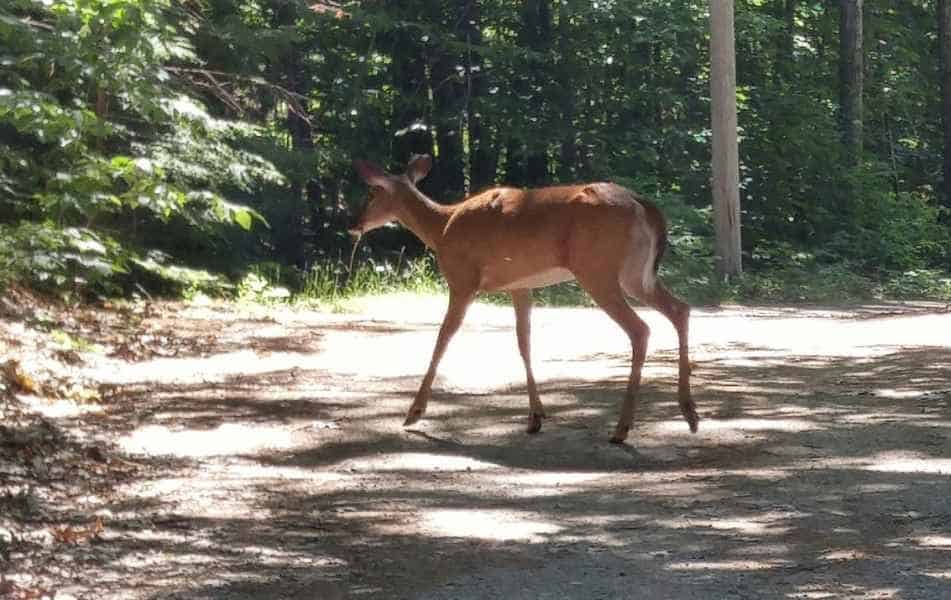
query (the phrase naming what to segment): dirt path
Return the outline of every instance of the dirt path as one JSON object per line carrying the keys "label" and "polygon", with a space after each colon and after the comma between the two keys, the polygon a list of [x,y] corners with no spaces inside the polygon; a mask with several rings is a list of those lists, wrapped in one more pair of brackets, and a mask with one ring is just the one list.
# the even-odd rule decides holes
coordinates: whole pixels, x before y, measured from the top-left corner
{"label": "dirt path", "polygon": [[[734,308],[695,312],[691,340],[701,432],[691,436],[676,407],[675,339],[671,327],[652,311],[641,311],[653,330],[640,412],[628,447],[608,444],[628,370],[628,342],[603,313],[585,309],[536,309],[533,334],[535,373],[550,417],[536,437],[522,434],[527,401],[510,308],[475,306],[443,362],[427,419],[407,432],[400,424],[428,360],[444,301],[393,299],[374,302],[364,314],[346,316],[281,310],[248,312],[226,307],[166,307],[140,317],[121,344],[100,323],[103,349],[81,353],[83,375],[104,385],[101,403],[81,404],[17,398],[43,412],[71,443],[106,455],[102,474],[87,470],[83,495],[68,497],[56,490],[76,482],[75,470],[60,476],[48,468],[38,487],[66,506],[11,504],[38,467],[34,459],[23,468],[0,462],[7,487],[7,538],[8,593],[47,588],[59,598],[401,598],[427,600],[501,598],[948,598],[951,592],[951,314],[935,306],[876,307],[836,310]],[[100,516],[102,531],[87,539],[42,538],[50,520],[78,525]]]}

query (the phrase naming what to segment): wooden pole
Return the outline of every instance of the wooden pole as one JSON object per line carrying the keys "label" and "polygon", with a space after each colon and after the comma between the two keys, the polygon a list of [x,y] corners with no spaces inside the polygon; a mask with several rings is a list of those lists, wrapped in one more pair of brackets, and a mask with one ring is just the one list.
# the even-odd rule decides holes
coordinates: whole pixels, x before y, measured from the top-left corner
{"label": "wooden pole", "polygon": [[710,21],[712,152],[712,184],[715,225],[715,248],[717,272],[725,280],[742,272],[739,189],[738,147],[736,101],[736,74],[734,40],[734,0],[710,0]]}

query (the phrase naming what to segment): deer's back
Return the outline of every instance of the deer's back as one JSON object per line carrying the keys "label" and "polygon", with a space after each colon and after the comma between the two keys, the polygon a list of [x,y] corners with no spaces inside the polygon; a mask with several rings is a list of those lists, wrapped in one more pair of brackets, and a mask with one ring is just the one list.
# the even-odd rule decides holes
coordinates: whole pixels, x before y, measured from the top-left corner
{"label": "deer's back", "polygon": [[511,289],[520,282],[528,282],[527,287],[536,287],[568,279],[573,255],[603,253],[607,263],[620,258],[621,248],[629,239],[635,223],[651,218],[648,212],[654,208],[623,187],[609,183],[588,184],[531,189],[493,188],[475,195],[456,205],[437,248],[441,261],[448,265],[463,264],[479,271],[483,289]]}

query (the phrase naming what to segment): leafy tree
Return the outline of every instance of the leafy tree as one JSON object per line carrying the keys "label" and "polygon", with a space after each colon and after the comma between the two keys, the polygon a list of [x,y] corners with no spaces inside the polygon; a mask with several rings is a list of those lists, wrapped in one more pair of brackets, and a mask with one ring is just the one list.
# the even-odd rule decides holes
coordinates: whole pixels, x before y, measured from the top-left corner
{"label": "leafy tree", "polygon": [[60,0],[44,3],[16,0],[0,16],[0,27],[9,66],[0,77],[0,131],[3,147],[0,170],[3,246],[0,252],[14,266],[59,285],[107,282],[113,274],[129,272],[134,265],[160,273],[164,260],[163,244],[147,244],[187,226],[200,239],[214,235],[221,224],[234,222],[249,230],[257,213],[228,200],[230,190],[250,189],[257,181],[280,181],[280,175],[267,161],[240,148],[240,141],[262,133],[251,124],[215,118],[168,73],[166,63],[198,60],[189,42],[179,31],[190,22],[187,13],[172,10],[168,3],[148,0]]}
{"label": "leafy tree", "polygon": [[[612,178],[658,200],[670,217],[672,250],[665,266],[683,287],[716,287],[712,261],[709,0],[644,0],[640,2],[419,0],[369,3],[337,0],[7,0],[0,15],[0,271],[40,279],[56,287],[124,291],[137,284],[152,290],[165,277],[192,277],[191,287],[211,282],[185,266],[239,277],[262,261],[288,283],[303,289],[310,274],[320,272],[321,289],[343,284],[351,243],[345,230],[366,193],[349,166],[353,158],[371,159],[398,170],[413,153],[433,153],[436,166],[422,189],[442,203],[499,182],[518,186]],[[840,101],[840,4],[807,0],[736,0],[735,10],[736,75],[744,263],[752,282],[779,272],[782,278],[804,280],[835,266],[871,279],[918,280],[906,273],[947,269],[950,263],[944,123],[939,19],[944,0],[862,1],[861,73],[864,79],[861,116]],[[400,265],[425,251],[414,238],[395,228],[375,233],[374,243],[361,245],[362,257]],[[842,143],[842,122],[861,124],[861,153]]]}

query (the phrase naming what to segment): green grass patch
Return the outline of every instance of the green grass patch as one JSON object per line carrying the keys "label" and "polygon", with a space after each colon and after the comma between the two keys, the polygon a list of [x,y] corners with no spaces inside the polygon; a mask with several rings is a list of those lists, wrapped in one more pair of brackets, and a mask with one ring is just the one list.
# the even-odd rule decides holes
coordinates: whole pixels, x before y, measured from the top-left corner
{"label": "green grass patch", "polygon": [[447,294],[448,288],[431,255],[411,260],[398,260],[395,264],[370,259],[354,265],[352,272],[342,260],[316,264],[305,272],[280,266],[274,263],[264,263],[253,266],[236,286],[236,299],[240,302],[259,304],[284,303],[307,306],[337,312],[350,312],[358,310],[360,298],[393,294],[432,295]]}
{"label": "green grass patch", "polygon": [[812,303],[838,305],[862,302],[892,300],[910,300],[951,301],[951,274],[935,270],[925,270],[863,274],[847,262],[829,265],[788,265],[746,273],[728,284],[720,285],[719,296],[720,302],[772,304],[787,304]]}
{"label": "green grass patch", "polygon": [[[790,262],[749,271],[727,283],[719,281],[708,261],[693,261],[683,254],[673,253],[661,267],[660,278],[675,294],[694,306],[715,305],[726,303],[769,304],[843,304],[887,300],[918,300],[951,301],[951,274],[936,270],[920,270],[895,273],[863,274],[850,263],[818,264],[814,261]],[[289,303],[338,312],[358,311],[361,298],[398,294],[422,296],[446,295],[448,288],[432,257],[426,256],[393,264],[369,260],[355,266],[352,272],[340,261],[318,264],[305,273],[289,271],[274,264],[257,265],[235,286],[237,300],[254,304]],[[594,307],[593,301],[575,281],[534,290],[535,305],[554,307]],[[502,305],[510,304],[510,295],[504,292],[481,294],[480,301]]]}
{"label": "green grass patch", "polygon": [[50,333],[50,337],[62,350],[79,352],[84,353],[90,352],[101,353],[105,350],[101,346],[82,338],[68,333],[59,329],[53,329]]}

